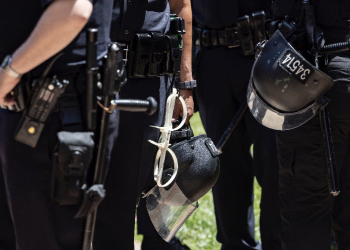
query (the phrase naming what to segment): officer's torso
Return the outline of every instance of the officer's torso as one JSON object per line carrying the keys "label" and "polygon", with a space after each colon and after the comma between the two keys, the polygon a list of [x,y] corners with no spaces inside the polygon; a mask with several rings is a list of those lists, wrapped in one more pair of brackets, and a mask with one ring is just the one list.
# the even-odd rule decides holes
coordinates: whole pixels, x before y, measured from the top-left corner
{"label": "officer's torso", "polygon": [[[344,41],[350,38],[350,0],[310,0],[310,3],[314,6],[315,12],[316,22],[322,29],[328,42],[335,42]],[[272,13],[275,18],[282,18],[287,15],[293,18],[299,18],[300,14],[300,10],[302,5],[302,0],[275,0],[272,5]]]}
{"label": "officer's torso", "polygon": [[111,35],[112,41],[129,42],[135,33],[154,32],[166,33],[169,29],[170,13],[170,9],[169,5],[168,0],[115,0],[114,3],[112,18]]}
{"label": "officer's torso", "polygon": [[197,25],[208,28],[215,29],[222,29],[226,27],[229,27],[234,25],[237,18],[245,15],[249,15],[255,12],[259,11],[264,10],[267,15],[269,13],[268,9],[270,0],[192,0],[192,7],[193,17]]}
{"label": "officer's torso", "polygon": [[[0,62],[8,54],[12,54],[28,37],[32,31],[46,8],[53,0],[34,0],[30,1],[26,0],[0,0]],[[52,69],[51,72],[57,74],[65,74],[77,72],[85,62],[86,29],[90,27],[94,28],[98,28],[99,32],[98,41],[98,54],[101,58],[107,49],[107,42],[109,42],[109,34],[111,15],[113,0],[93,0],[94,8],[91,17],[84,29],[63,51],[64,53],[62,57],[57,60]],[[48,63],[49,60],[32,71],[34,77],[39,76]]]}

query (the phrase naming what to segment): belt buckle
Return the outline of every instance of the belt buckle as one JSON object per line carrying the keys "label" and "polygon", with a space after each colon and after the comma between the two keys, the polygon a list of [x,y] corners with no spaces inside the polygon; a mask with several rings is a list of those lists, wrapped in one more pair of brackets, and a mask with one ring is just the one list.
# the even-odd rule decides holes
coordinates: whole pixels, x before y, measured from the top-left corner
{"label": "belt buckle", "polygon": [[235,48],[240,46],[240,43],[237,37],[238,35],[237,27],[228,27],[224,30],[226,31],[227,41],[229,45],[226,47],[231,48]]}
{"label": "belt buckle", "polygon": [[122,50],[122,51],[124,66],[127,66],[128,58],[127,60],[128,56],[128,53],[129,49],[127,48],[129,48],[128,44],[124,43],[118,43],[117,41],[118,48],[119,46]]}

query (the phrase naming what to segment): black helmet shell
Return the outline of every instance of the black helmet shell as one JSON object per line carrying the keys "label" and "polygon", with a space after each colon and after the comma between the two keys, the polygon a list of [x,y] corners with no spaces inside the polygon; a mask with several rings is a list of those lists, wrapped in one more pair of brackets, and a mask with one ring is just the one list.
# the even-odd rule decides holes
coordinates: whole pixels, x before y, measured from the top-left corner
{"label": "black helmet shell", "polygon": [[[190,202],[194,202],[198,200],[208,192],[213,187],[217,180],[220,173],[219,154],[213,142],[205,135],[203,134],[190,139],[177,143],[170,147],[177,157],[179,168],[176,180],[175,181],[183,193]],[[167,153],[164,165],[164,173],[168,169],[173,169],[173,160],[169,153]]]}
{"label": "black helmet shell", "polygon": [[333,80],[328,76],[316,68],[310,63],[298,52],[290,45],[278,29],[271,38],[265,43],[263,48],[256,61],[253,71],[253,83],[258,93],[269,105],[282,112],[293,112],[301,110],[329,90],[334,84]]}

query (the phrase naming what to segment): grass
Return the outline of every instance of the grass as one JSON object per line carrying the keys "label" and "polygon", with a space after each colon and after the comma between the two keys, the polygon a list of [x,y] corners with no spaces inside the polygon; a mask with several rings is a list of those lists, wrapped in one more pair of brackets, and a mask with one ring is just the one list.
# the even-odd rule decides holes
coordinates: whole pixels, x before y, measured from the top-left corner
{"label": "grass", "polygon": [[[212,192],[209,192],[199,200],[199,207],[191,217],[186,222],[180,230],[178,231],[177,236],[181,238],[184,244],[188,245],[191,250],[220,250],[221,244],[216,241],[216,234],[217,230],[213,202]],[[260,226],[259,228],[260,211],[261,189],[256,180],[254,182],[254,204],[255,226],[255,238],[260,241]],[[205,131],[202,125],[198,112],[191,118],[190,122],[195,135],[203,134]],[[137,230],[135,225],[135,239],[142,242],[142,235],[136,235]],[[336,250],[336,247],[333,246],[331,250]]]}

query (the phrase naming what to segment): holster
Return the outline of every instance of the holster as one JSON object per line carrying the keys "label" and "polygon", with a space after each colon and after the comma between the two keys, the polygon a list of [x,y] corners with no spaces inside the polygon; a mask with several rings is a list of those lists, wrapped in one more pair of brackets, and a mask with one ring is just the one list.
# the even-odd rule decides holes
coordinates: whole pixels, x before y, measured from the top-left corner
{"label": "holster", "polygon": [[85,184],[86,180],[87,170],[91,162],[93,154],[94,144],[92,132],[68,132],[62,131],[57,134],[58,138],[58,142],[55,148],[53,160],[51,197],[53,201],[57,202],[61,205],[76,205],[80,204],[83,197],[83,190],[87,188]]}
{"label": "holster", "polygon": [[30,73],[27,73],[22,76],[21,80],[8,95],[14,98],[15,104],[10,106],[6,106],[0,105],[0,108],[5,109],[7,109],[14,112],[20,112],[24,110],[25,110],[28,96],[28,94],[30,91],[31,77]]}
{"label": "holster", "polygon": [[132,39],[128,55],[128,77],[154,77],[166,74],[180,73],[181,55],[182,50],[179,45],[179,41],[177,37],[172,35],[168,36],[160,33],[151,32],[147,33],[135,34]]}

